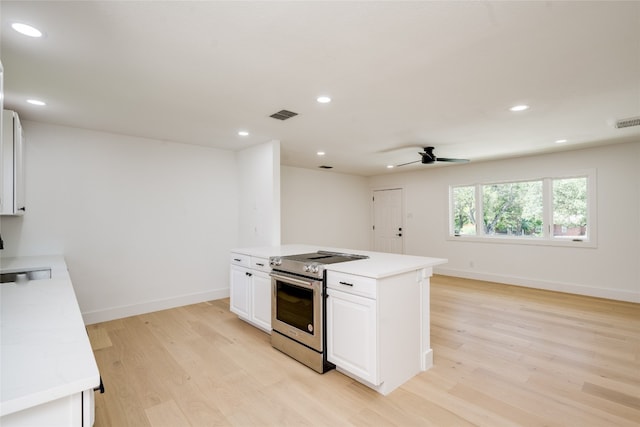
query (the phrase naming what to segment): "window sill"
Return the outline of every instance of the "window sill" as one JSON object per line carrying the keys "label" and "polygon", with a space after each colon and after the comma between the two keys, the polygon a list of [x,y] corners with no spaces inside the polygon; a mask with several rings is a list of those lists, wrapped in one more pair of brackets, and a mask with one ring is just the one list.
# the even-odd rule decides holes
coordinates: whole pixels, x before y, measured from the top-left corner
{"label": "window sill", "polygon": [[580,248],[597,248],[597,244],[593,239],[587,240],[578,240],[563,238],[551,239],[530,237],[532,238],[511,237],[477,236],[460,235],[460,236],[449,235],[446,240],[450,241],[476,243],[512,244],[517,245],[546,246]]}

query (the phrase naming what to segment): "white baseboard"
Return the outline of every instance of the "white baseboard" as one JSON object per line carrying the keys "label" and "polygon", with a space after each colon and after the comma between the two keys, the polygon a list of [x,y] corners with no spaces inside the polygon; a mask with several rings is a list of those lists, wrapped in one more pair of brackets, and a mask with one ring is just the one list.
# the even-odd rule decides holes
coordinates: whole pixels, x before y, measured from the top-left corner
{"label": "white baseboard", "polygon": [[433,366],[433,351],[434,350],[430,349],[429,350],[425,352],[422,356],[421,364],[422,363],[421,369],[424,371],[431,369]]}
{"label": "white baseboard", "polygon": [[93,324],[161,310],[187,305],[229,297],[229,288],[225,288],[206,292],[183,295],[124,306],[113,307],[105,309],[87,312],[82,313],[85,325]]}
{"label": "white baseboard", "polygon": [[436,267],[434,271],[435,274],[479,280],[533,288],[574,294],[616,300],[636,303],[640,303],[640,293],[622,290],[598,288],[574,283],[559,282],[533,279],[525,277],[512,276],[495,274],[491,273]]}

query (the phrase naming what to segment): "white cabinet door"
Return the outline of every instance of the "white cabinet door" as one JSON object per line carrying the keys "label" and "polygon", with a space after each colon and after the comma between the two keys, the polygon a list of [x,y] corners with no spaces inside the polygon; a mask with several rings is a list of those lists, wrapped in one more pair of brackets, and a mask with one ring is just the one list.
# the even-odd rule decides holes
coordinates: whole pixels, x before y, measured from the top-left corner
{"label": "white cabinet door", "polygon": [[235,313],[240,317],[249,320],[251,316],[251,274],[249,269],[231,264],[230,279],[230,310]]}
{"label": "white cabinet door", "polygon": [[253,304],[251,320],[258,326],[267,331],[271,331],[271,279],[269,275],[262,272],[254,271],[252,278],[252,300]]}
{"label": "white cabinet door", "polygon": [[83,416],[83,393],[81,392],[67,396],[33,407],[4,416],[0,418],[0,425],[3,427],[32,427],[36,426],[59,427],[87,427],[93,425],[84,423]]}
{"label": "white cabinet door", "polygon": [[376,300],[346,293],[332,289],[328,289],[327,310],[327,359],[338,367],[374,385],[381,384],[378,366],[377,306]]}
{"label": "white cabinet door", "polygon": [[21,215],[25,212],[24,195],[23,145],[24,143],[23,132],[18,115],[14,111],[4,110],[2,118],[3,123],[2,146],[2,152],[0,156],[2,163],[2,184],[0,197],[1,205],[0,215]]}

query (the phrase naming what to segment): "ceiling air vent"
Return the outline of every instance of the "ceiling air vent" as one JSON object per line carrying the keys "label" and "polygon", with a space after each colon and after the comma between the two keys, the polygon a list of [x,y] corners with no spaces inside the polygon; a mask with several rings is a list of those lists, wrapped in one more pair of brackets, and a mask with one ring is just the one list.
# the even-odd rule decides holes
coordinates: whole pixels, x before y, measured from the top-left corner
{"label": "ceiling air vent", "polygon": [[269,116],[275,119],[282,120],[286,120],[295,116],[299,114],[297,113],[286,110],[281,110]]}
{"label": "ceiling air vent", "polygon": [[616,128],[623,128],[635,126],[640,126],[640,117],[631,117],[633,118],[629,118],[618,120],[615,125]]}

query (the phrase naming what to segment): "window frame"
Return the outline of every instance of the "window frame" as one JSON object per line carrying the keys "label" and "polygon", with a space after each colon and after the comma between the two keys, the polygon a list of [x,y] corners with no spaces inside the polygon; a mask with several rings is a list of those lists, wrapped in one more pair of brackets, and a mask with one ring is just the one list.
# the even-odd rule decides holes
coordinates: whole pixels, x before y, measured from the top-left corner
{"label": "window frame", "polygon": [[[567,173],[553,174],[535,177],[520,177],[516,179],[483,181],[472,183],[451,184],[448,188],[448,227],[446,240],[461,242],[471,242],[526,245],[597,248],[596,172],[595,168]],[[543,208],[542,213],[543,220],[542,229],[543,233],[541,237],[525,236],[500,236],[484,234],[484,229],[482,225],[483,217],[483,208],[482,185],[505,184],[532,181],[542,181],[543,192],[542,197]],[[552,232],[553,216],[553,180],[567,179],[572,178],[587,178],[587,236],[583,238],[554,237]],[[454,200],[454,188],[474,186],[475,208],[475,235],[455,235]]]}

